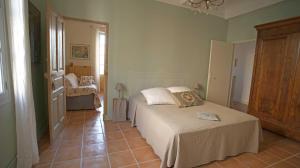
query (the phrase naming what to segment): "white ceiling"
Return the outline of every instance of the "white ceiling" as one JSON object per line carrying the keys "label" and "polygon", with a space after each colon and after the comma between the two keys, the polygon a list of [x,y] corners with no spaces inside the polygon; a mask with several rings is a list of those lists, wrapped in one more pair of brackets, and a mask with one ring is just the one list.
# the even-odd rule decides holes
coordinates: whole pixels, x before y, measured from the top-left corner
{"label": "white ceiling", "polygon": [[[224,5],[215,10],[212,10],[207,13],[214,15],[227,19],[240,15],[259,9],[265,7],[272,5],[279,2],[284,1],[282,0],[225,0],[225,1]],[[187,8],[181,4],[186,0],[156,0],[158,1],[169,4]]]}

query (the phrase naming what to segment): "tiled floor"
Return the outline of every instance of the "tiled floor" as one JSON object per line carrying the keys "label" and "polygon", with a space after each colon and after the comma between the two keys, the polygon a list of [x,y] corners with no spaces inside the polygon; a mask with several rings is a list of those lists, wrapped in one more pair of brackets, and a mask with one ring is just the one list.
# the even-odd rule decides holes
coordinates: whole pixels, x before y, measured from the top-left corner
{"label": "tiled floor", "polygon": [[[93,111],[82,111],[78,112],[67,112],[66,125],[62,134],[56,142],[51,147],[46,139],[41,141],[40,150],[40,163],[33,167],[38,168],[114,168],[118,167],[135,168],[159,168],[160,162],[159,158],[155,155],[151,148],[141,136],[136,128],[131,128],[129,122],[122,122],[114,123],[110,121],[103,121],[100,113]],[[300,143],[298,143],[266,131],[264,131],[264,143],[262,143],[260,153],[256,154],[245,153],[235,157],[230,157],[223,161],[218,161],[199,167],[212,168],[260,168],[264,167],[269,168],[300,168]]]}

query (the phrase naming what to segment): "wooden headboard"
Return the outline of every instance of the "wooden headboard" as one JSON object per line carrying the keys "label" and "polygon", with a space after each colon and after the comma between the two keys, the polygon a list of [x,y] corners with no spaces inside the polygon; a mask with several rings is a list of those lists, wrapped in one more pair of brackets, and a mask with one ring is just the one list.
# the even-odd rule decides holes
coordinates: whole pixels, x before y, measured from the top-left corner
{"label": "wooden headboard", "polygon": [[67,73],[74,73],[77,77],[86,76],[92,76],[91,67],[92,66],[85,66],[75,65],[72,63],[69,65],[67,65]]}

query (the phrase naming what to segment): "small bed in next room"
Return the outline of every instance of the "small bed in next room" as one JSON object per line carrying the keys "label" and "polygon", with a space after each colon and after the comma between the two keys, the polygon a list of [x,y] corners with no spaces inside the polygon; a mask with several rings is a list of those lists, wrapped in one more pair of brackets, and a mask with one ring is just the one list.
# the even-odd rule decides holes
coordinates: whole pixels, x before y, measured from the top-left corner
{"label": "small bed in next room", "polygon": [[[206,101],[201,105],[184,108],[179,108],[175,105],[147,105],[145,98],[141,93],[130,98],[129,107],[129,116],[132,121],[132,124],[136,126],[142,135],[152,147],[154,151],[161,159],[161,168],[171,167],[178,168],[189,168],[205,164],[215,160],[222,160],[229,156],[233,156],[241,153],[248,152],[257,153],[259,148],[259,143],[261,138],[261,129],[258,119],[250,115],[231,109]],[[196,117],[198,112],[211,112],[218,115],[221,121],[214,121],[202,120]]]}
{"label": "small bed in next room", "polygon": [[66,97],[66,109],[70,111],[75,110],[87,110],[96,109],[100,107],[101,107],[100,96],[99,98],[97,85],[95,81],[95,77],[92,74],[92,70],[91,66],[84,66],[74,65],[72,62],[71,64],[67,66],[67,75],[65,75]]}

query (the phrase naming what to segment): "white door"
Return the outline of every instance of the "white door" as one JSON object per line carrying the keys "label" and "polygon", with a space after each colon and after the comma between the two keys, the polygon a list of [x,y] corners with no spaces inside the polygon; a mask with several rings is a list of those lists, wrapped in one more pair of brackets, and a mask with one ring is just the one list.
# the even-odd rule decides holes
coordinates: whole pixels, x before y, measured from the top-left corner
{"label": "white door", "polygon": [[48,90],[48,103],[49,123],[50,141],[53,142],[57,137],[63,129],[64,125],[65,107],[65,96],[64,81],[65,67],[64,32],[64,23],[62,18],[54,12],[51,9],[47,8],[47,61],[47,68]]}
{"label": "white door", "polygon": [[220,41],[211,40],[211,45],[210,58],[209,67],[208,78],[207,89],[206,98],[207,100],[224,106],[228,106],[230,101],[231,77],[231,73],[233,58],[233,44]]}

